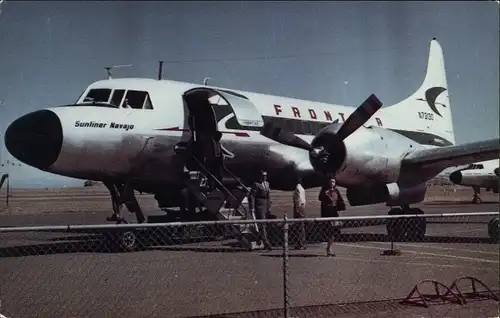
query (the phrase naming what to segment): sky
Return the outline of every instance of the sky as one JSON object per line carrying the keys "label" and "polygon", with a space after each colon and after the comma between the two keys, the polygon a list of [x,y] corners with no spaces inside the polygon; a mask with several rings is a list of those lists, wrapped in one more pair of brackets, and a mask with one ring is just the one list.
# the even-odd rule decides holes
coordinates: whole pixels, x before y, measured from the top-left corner
{"label": "sky", "polygon": [[[158,60],[165,60],[163,68],[164,78],[199,83],[209,76],[213,85],[256,92],[338,104],[355,107],[369,95],[374,92],[385,105],[391,105],[409,96],[421,85],[425,75],[430,40],[436,36],[444,51],[456,142],[462,143],[499,137],[499,4],[493,1],[453,2],[426,1],[374,2],[242,2],[137,2],[59,1],[17,2],[8,0],[3,3],[0,18],[0,132],[18,116],[37,109],[74,102],[89,84],[106,77],[105,66],[132,63],[132,67],[113,70],[115,77],[157,77]],[[19,165],[5,149],[2,136],[0,163],[0,172],[10,172],[12,186],[55,187],[84,183]]]}

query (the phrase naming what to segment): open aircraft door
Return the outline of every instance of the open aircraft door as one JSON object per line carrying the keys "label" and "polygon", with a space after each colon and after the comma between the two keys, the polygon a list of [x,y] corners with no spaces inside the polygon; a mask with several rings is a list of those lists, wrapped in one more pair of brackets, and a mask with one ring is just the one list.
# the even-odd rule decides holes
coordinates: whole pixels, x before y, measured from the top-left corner
{"label": "open aircraft door", "polygon": [[[264,123],[263,118],[256,107],[249,99],[242,95],[231,91],[202,87],[194,88],[189,90],[184,93],[184,100],[189,100],[191,96],[197,96],[209,99],[215,96],[220,96],[227,104],[228,109],[226,114],[234,113],[237,121],[242,127],[263,127]],[[220,105],[219,107],[225,107],[221,105]]]}

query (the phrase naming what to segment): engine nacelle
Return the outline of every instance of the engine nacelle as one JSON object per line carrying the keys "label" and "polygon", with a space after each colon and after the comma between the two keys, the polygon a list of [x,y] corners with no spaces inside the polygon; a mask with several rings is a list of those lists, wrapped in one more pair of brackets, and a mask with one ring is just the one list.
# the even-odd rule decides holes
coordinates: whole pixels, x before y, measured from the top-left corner
{"label": "engine nacelle", "polygon": [[340,185],[347,187],[351,184],[387,184],[398,181],[401,171],[401,160],[406,152],[412,147],[412,141],[401,135],[388,130],[376,127],[362,127],[343,141],[337,133],[342,124],[336,123],[326,127],[315,136],[311,143],[312,149],[309,153],[309,160],[315,170],[325,174],[335,175]]}
{"label": "engine nacelle", "polygon": [[314,150],[310,152],[309,157],[311,164],[315,170],[324,173],[336,173],[341,168],[347,157],[347,150],[344,141],[340,139],[337,133],[342,124],[336,123],[323,128],[314,138],[311,143]]}
{"label": "engine nacelle", "polygon": [[415,186],[403,187],[396,183],[392,183],[388,184],[381,184],[368,187],[351,187],[347,189],[346,195],[351,206],[358,206],[376,204],[385,202],[388,206],[399,206],[407,204],[412,204],[422,202],[425,198],[427,187],[425,183],[422,183]]}

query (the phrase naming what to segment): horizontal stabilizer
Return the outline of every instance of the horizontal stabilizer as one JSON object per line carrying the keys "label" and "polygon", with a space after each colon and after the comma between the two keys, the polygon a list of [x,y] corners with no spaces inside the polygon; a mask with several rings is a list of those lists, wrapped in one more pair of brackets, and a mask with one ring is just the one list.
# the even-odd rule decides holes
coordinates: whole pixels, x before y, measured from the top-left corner
{"label": "horizontal stabilizer", "polygon": [[459,145],[421,150],[415,151],[408,154],[402,161],[402,165],[408,167],[429,168],[444,169],[453,166],[465,165],[471,163],[496,159],[500,158],[500,139],[490,140],[470,143]]}

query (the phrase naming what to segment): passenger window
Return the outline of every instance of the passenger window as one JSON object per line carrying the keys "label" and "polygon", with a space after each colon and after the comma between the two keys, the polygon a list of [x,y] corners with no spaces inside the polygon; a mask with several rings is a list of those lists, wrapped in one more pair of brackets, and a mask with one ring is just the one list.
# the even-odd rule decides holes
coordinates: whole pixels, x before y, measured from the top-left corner
{"label": "passenger window", "polygon": [[147,109],[152,109],[153,107],[147,92],[143,91],[132,90],[128,90],[124,101],[122,107],[125,108],[142,109],[144,106],[151,107]]}
{"label": "passenger window", "polygon": [[301,134],[302,136],[303,132],[302,121],[298,120],[293,120],[292,123],[294,129],[293,131],[297,134]]}
{"label": "passenger window", "polygon": [[85,103],[89,102],[90,103],[95,102],[95,103],[99,102],[104,103],[108,103],[111,92],[111,89],[91,89],[86,96],[83,101]]}
{"label": "passenger window", "polygon": [[477,169],[484,169],[484,168],[483,164],[478,164],[477,167]]}
{"label": "passenger window", "polygon": [[284,125],[284,129],[290,132],[295,132],[294,121],[295,120],[285,119]]}
{"label": "passenger window", "polygon": [[311,125],[311,129],[313,134],[315,135],[320,132],[320,131],[323,127],[323,123],[316,122],[312,122]]}
{"label": "passenger window", "polygon": [[115,90],[112,97],[111,102],[111,104],[117,107],[119,107],[123,98],[123,96],[125,92],[125,90],[121,90]]}
{"label": "passenger window", "polygon": [[302,123],[303,133],[305,135],[312,135],[313,133],[312,127],[313,122],[305,121]]}

